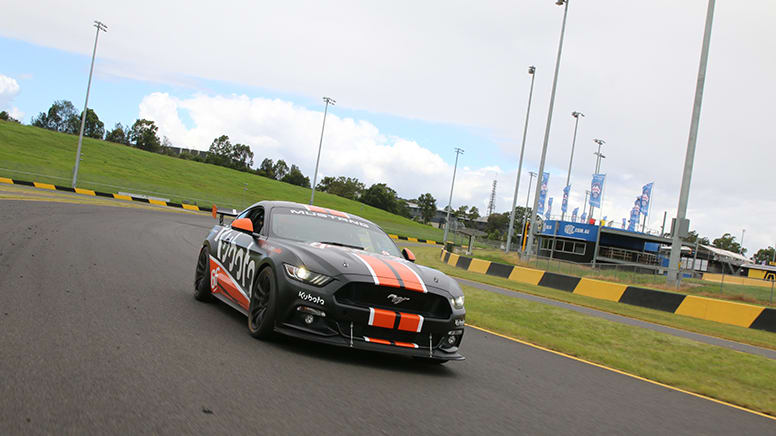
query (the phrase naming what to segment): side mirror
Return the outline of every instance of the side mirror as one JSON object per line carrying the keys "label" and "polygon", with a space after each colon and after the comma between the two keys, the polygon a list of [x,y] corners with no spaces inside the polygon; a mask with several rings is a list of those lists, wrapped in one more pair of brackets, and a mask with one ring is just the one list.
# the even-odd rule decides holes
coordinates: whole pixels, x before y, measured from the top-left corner
{"label": "side mirror", "polygon": [[242,218],[234,220],[231,224],[231,228],[235,230],[243,232],[249,234],[253,234],[253,224],[251,220],[247,218]]}
{"label": "side mirror", "polygon": [[415,262],[415,256],[412,252],[412,251],[407,248],[403,248],[402,251],[402,256],[407,260],[413,262]]}

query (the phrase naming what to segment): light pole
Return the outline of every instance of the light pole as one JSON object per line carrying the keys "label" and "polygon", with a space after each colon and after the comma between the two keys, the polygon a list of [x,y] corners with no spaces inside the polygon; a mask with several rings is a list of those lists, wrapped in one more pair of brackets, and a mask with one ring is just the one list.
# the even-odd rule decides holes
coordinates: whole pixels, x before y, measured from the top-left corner
{"label": "light pole", "polygon": [[744,246],[743,248],[744,237],[746,229],[742,229],[742,234],[740,246],[740,254],[743,255],[744,255]]}
{"label": "light pole", "polygon": [[676,219],[672,236],[672,245],[669,263],[669,270],[667,276],[667,282],[678,286],[681,279],[678,269],[681,251],[681,237],[679,229],[689,228],[689,223],[685,223],[687,206],[696,146],[700,114],[702,104],[709,50],[715,3],[715,0],[709,0],[708,4],[704,34],[703,40],[692,115],[684,166]]}
{"label": "light pole", "polygon": [[[595,174],[599,174],[600,170],[601,160],[602,159],[607,157],[601,153],[601,146],[607,142],[603,141],[605,140],[597,139],[592,140],[598,145],[598,151],[593,153],[596,157],[596,161]],[[592,218],[593,214],[593,209],[592,200],[590,206],[589,214],[588,218]]]}
{"label": "light pole", "polygon": [[324,132],[328,106],[330,104],[333,106],[337,102],[333,99],[328,97],[323,97],[323,101],[325,102],[325,108],[321,133],[318,152],[315,169],[310,202],[309,204],[313,205],[316,186],[317,180],[317,174],[319,166],[320,157]]}
{"label": "light pole", "polygon": [[[527,212],[528,214],[528,206],[529,202],[532,183],[533,178],[537,176],[537,172],[529,172],[529,187],[527,193],[525,209],[523,216],[521,220],[521,233],[522,237],[521,239],[525,238],[525,222],[528,217]],[[521,254],[523,251],[522,244],[521,246]]]}
{"label": "light pole", "polygon": [[72,188],[76,187],[80,161],[81,157],[82,142],[88,105],[88,101],[92,77],[98,39],[100,31],[104,31],[107,32],[107,26],[101,22],[95,20],[93,25],[97,28],[96,33],[90,70],[85,101],[80,128],[78,143],[72,182]]}
{"label": "light pole", "polygon": [[[577,111],[573,111],[571,115],[575,118],[575,126],[573,138],[572,142],[572,146],[569,165],[566,182],[566,187],[568,187],[570,183],[570,177],[571,173],[574,154],[578,125],[579,121],[579,117],[584,117],[583,113]],[[561,221],[565,220],[565,211],[562,211]]]}
{"label": "light pole", "polygon": [[531,77],[531,81],[529,93],[528,104],[526,115],[523,135],[519,162],[515,189],[513,197],[512,209],[511,209],[507,240],[505,252],[509,252],[511,244],[515,214],[515,210],[518,193],[520,179],[525,147],[532,98],[535,76],[535,67],[529,65],[528,72]]}
{"label": "light pole", "polygon": [[531,214],[531,222],[530,226],[531,230],[528,235],[527,246],[527,254],[530,256],[533,250],[533,236],[536,231],[536,213],[543,176],[553,112],[558,77],[567,17],[569,0],[557,0],[555,5],[564,6],[564,11],[561,31],[552,87],[547,120],[544,137],[537,182],[533,206]]}
{"label": "light pole", "polygon": [[583,213],[584,213],[587,208],[587,204],[590,192],[591,191],[587,190],[585,192],[585,200],[584,205],[582,209]]}
{"label": "light pole", "polygon": [[464,150],[460,148],[455,148],[456,157],[453,176],[451,184],[451,188],[447,210],[444,234],[443,237],[443,243],[447,244],[447,240],[449,229],[450,214],[452,207],[451,205],[454,186],[455,178],[457,170],[457,164],[459,155],[464,153]]}

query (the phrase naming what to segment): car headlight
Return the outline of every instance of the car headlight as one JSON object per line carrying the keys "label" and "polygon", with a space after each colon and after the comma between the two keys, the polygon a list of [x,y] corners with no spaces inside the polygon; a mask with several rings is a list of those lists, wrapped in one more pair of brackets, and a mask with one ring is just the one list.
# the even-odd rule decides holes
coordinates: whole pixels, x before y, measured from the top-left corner
{"label": "car headlight", "polygon": [[311,272],[304,266],[296,266],[288,264],[284,264],[285,270],[288,276],[293,279],[316,286],[322,286],[329,282],[331,278],[325,275]]}
{"label": "car headlight", "polygon": [[450,299],[452,306],[456,309],[463,309],[464,307],[464,296],[459,296]]}

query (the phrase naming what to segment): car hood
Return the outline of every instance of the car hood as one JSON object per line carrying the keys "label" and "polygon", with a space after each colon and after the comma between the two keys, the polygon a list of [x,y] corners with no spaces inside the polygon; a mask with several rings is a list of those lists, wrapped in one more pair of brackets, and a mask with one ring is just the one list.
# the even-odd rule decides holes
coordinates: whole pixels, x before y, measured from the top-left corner
{"label": "car hood", "polygon": [[399,257],[368,252],[350,248],[318,243],[309,243],[285,241],[272,241],[277,245],[281,245],[297,258],[299,262],[312,272],[325,274],[335,278],[339,276],[357,276],[364,281],[369,281],[380,285],[400,287],[421,292],[429,290],[445,293],[453,297],[463,295],[457,282],[453,280],[443,273],[434,269],[415,264]]}

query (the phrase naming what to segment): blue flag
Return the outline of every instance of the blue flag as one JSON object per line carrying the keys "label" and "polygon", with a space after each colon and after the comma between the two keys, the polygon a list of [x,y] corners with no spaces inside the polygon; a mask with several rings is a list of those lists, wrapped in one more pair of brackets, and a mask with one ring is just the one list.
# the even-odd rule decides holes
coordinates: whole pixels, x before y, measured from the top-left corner
{"label": "blue flag", "polygon": [[652,193],[652,189],[654,184],[654,181],[643,186],[642,190],[642,194],[640,198],[640,213],[646,216],[648,211]]}
{"label": "blue flag", "polygon": [[582,223],[586,223],[587,213],[585,212],[583,212],[581,216],[580,220]]}
{"label": "blue flag", "polygon": [[548,200],[547,205],[548,203],[547,209],[545,214],[545,218],[549,220],[551,216],[551,212],[553,203],[553,199],[551,196]]}
{"label": "blue flag", "polygon": [[624,218],[622,218],[622,229],[625,229],[626,227],[626,219]]}
{"label": "blue flag", "polygon": [[537,208],[537,214],[542,215],[544,211],[545,207],[546,196],[548,189],[548,185],[550,174],[546,172],[543,174],[543,178],[540,189],[539,198],[539,204]]}
{"label": "blue flag", "polygon": [[[638,204],[637,204],[632,208],[628,228],[629,231],[635,231],[640,217],[640,208]],[[640,199],[637,199],[638,203]]]}
{"label": "blue flag", "polygon": [[563,196],[561,209],[564,214],[567,212],[568,204],[568,199],[571,187],[572,186],[568,185],[567,186],[563,188]]}
{"label": "blue flag", "polygon": [[605,180],[605,174],[594,174],[592,179],[590,195],[590,206],[601,208],[601,203],[602,193]]}
{"label": "blue flag", "polygon": [[571,220],[572,222],[576,222],[577,220],[578,212],[579,208],[578,207],[573,210]]}

